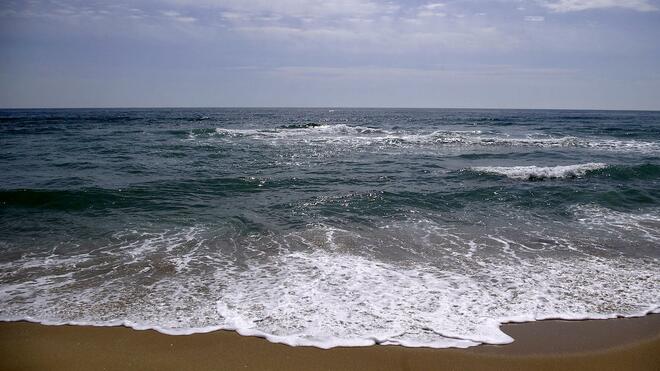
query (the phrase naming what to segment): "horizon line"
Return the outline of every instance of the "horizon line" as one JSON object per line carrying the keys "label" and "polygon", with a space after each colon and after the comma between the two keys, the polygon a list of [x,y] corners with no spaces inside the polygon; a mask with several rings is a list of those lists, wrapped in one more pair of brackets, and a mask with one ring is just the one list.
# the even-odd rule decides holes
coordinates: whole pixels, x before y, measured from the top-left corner
{"label": "horizon line", "polygon": [[617,111],[640,112],[660,112],[660,108],[656,109],[634,108],[621,108],[617,109],[607,108],[524,108],[508,107],[504,108],[486,107],[428,107],[366,106],[104,106],[55,107],[0,107],[0,110],[100,110],[107,109],[105,110],[156,109],[366,109],[371,110],[382,109],[395,110],[397,109],[404,110],[504,110],[567,111]]}

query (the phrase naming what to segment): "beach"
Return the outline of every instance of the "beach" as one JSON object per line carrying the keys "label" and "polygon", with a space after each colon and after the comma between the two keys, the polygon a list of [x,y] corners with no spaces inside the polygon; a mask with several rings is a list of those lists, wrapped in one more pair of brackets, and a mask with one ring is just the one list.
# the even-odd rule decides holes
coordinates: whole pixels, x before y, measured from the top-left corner
{"label": "beach", "polygon": [[164,335],[152,330],[138,331],[123,327],[49,326],[25,322],[5,322],[0,324],[0,369],[5,370],[261,370],[563,370],[657,370],[660,366],[660,315],[649,315],[644,317],[628,319],[577,321],[543,321],[528,323],[503,325],[503,331],[515,338],[515,343],[499,346],[480,346],[464,349],[407,348],[398,346],[381,346],[323,349],[308,347],[294,347],[271,343],[261,338],[241,336],[234,332],[226,331],[180,336]]}
{"label": "beach", "polygon": [[[0,180],[0,315],[4,369],[399,369],[657,369],[659,320],[660,302],[660,136],[660,112],[533,110],[208,108],[207,109],[124,109],[0,110],[6,162],[0,160],[0,173],[13,175]],[[45,324],[74,324],[79,326],[40,326],[22,320]],[[545,320],[592,320],[571,322]]]}

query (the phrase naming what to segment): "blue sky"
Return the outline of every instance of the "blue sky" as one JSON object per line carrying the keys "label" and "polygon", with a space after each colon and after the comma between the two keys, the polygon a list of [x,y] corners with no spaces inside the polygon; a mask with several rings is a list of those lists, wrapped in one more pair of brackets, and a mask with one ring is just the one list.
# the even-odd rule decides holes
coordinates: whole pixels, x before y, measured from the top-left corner
{"label": "blue sky", "polygon": [[61,0],[3,1],[0,5],[0,107],[126,107],[313,106],[547,108],[660,109],[660,2],[653,0],[449,0],[445,1],[317,0],[140,0],[128,1]]}

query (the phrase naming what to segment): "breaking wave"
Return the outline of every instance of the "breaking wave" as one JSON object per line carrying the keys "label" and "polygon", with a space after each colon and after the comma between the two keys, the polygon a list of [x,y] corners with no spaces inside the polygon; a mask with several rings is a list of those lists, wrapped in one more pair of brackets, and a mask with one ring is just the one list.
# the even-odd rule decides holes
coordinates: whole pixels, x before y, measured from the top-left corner
{"label": "breaking wave", "polygon": [[[252,257],[238,263],[230,252],[216,249],[203,227],[163,233],[143,233],[128,231],[116,235],[117,243],[104,249],[101,256],[85,253],[64,258],[27,256],[13,262],[0,264],[0,320],[27,320],[50,324],[73,324],[103,326],[121,325],[179,335],[226,329],[284,344],[325,348],[381,344],[441,348],[510,343],[514,340],[499,329],[501,323],[556,319],[596,319],[639,316],[659,310],[659,261],[628,257],[607,258],[575,251],[569,255],[542,254],[510,236],[492,235],[483,241],[447,233],[442,226],[426,222],[412,226],[388,226],[382,230],[392,234],[391,242],[404,237],[398,233],[420,227],[415,232],[436,255],[445,247],[449,255],[464,250],[454,267],[420,262],[394,262],[371,255],[348,252],[350,237],[368,243],[376,243],[369,234],[322,226],[282,236],[264,235],[246,237],[241,244],[242,251],[253,251]],[[603,221],[607,228],[618,228],[624,216],[620,215]],[[635,224],[645,217],[632,217]],[[493,256],[493,249],[502,251]]]}
{"label": "breaking wave", "polygon": [[[660,144],[656,142],[650,142],[635,140],[606,139],[602,138],[583,138],[571,136],[557,137],[550,137],[543,135],[529,135],[521,137],[507,133],[485,133],[481,130],[437,130],[425,133],[411,132],[404,130],[391,130],[341,124],[329,124],[308,123],[304,124],[295,124],[274,128],[235,129],[227,128],[216,128],[214,132],[204,133],[206,137],[218,137],[228,139],[246,139],[275,142],[283,142],[301,144],[319,144],[378,145],[401,146],[411,145],[472,146],[563,148],[578,148],[607,151],[622,152],[634,151],[648,154],[660,152]],[[199,139],[201,134],[191,132],[188,139]]]}
{"label": "breaking wave", "polygon": [[512,179],[529,180],[539,180],[565,178],[574,178],[583,176],[592,171],[606,168],[609,165],[602,163],[587,163],[574,165],[548,167],[528,166],[496,167],[475,167],[471,168],[472,171],[484,173],[502,175]]}

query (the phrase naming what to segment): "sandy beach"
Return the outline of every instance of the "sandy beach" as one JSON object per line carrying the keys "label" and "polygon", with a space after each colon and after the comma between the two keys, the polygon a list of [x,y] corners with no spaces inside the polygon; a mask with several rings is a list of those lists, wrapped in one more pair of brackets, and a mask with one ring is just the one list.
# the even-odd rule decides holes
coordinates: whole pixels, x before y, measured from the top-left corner
{"label": "sandy beach", "polygon": [[466,349],[443,349],[409,348],[394,346],[377,346],[362,348],[337,348],[326,350],[308,347],[292,347],[272,343],[260,338],[241,336],[233,332],[223,331],[185,336],[171,336],[152,331],[138,331],[122,327],[48,326],[25,322],[6,322],[0,324],[0,370],[266,370],[544,370],[658,370],[660,366],[660,315],[649,315],[643,318],[590,321],[543,321],[531,323],[504,325],[503,330],[517,340],[513,344],[501,346],[482,346]]}

